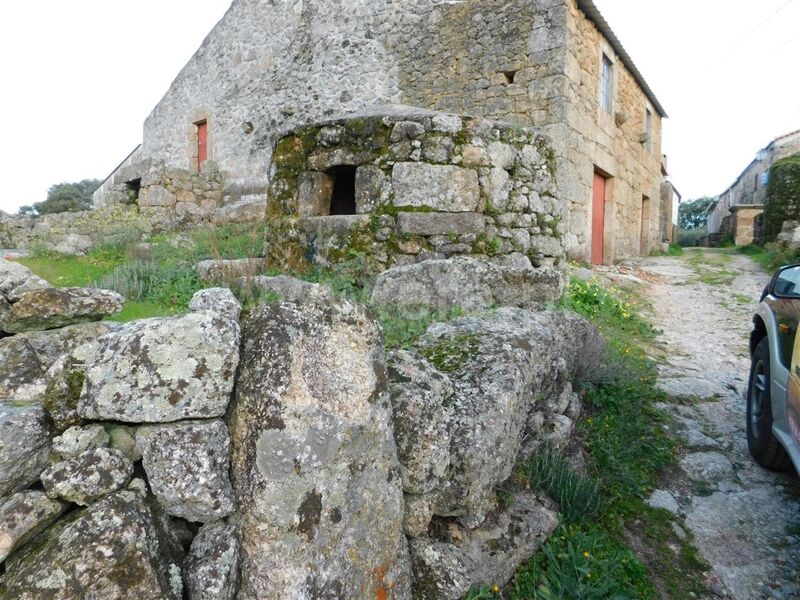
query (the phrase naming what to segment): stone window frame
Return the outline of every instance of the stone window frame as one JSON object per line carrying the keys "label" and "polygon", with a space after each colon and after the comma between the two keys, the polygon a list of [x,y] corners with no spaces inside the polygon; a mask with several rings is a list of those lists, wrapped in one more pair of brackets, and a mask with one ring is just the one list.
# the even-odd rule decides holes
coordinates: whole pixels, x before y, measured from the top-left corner
{"label": "stone window frame", "polygon": [[613,115],[614,109],[615,84],[616,76],[615,63],[609,52],[604,49],[601,51],[600,64],[599,101],[600,110],[604,114]]}
{"label": "stone window frame", "polygon": [[207,126],[207,160],[202,164],[207,165],[214,159],[214,141],[215,133],[214,120],[211,115],[211,111],[205,106],[201,106],[196,108],[190,112],[187,127],[187,156],[188,170],[193,173],[200,174],[204,169],[198,168],[198,125],[204,121]]}

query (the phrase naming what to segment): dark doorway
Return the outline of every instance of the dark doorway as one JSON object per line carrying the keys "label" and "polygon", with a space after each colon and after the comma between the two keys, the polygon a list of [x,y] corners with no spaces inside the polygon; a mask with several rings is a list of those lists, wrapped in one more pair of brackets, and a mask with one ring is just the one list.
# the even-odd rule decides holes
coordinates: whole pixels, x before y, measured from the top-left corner
{"label": "dark doorway", "polygon": [[129,203],[134,204],[138,202],[140,192],[141,188],[141,177],[133,180],[126,182],[127,191],[129,200]]}
{"label": "dark doorway", "polygon": [[330,208],[330,215],[356,215],[355,185],[356,173],[356,166],[348,165],[343,165],[328,169],[327,174],[334,179],[333,189]]}

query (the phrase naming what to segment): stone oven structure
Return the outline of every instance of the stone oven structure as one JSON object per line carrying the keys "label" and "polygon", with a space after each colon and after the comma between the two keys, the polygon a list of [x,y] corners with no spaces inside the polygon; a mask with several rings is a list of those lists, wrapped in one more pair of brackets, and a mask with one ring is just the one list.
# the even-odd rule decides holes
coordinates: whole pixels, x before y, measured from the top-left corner
{"label": "stone oven structure", "polygon": [[650,250],[659,240],[659,207],[661,124],[665,111],[591,0],[472,0],[448,3],[432,0],[326,2],[322,0],[235,0],[144,123],[143,145],[107,181],[94,197],[97,205],[126,201],[137,196],[141,209],[191,221],[237,219],[264,213],[270,165],[276,142],[296,127],[385,105],[400,104],[535,127],[551,138],[559,180],[556,195],[569,213],[564,243],[571,257],[606,263]]}
{"label": "stone oven structure", "polygon": [[485,120],[404,107],[393,107],[356,116],[350,116],[296,129],[278,142],[274,155],[268,209],[265,255],[270,266],[303,269],[311,263],[331,263],[357,259],[366,261],[368,269],[375,272],[428,259],[440,259],[463,254],[489,255],[501,260],[543,267],[562,267],[565,255],[562,243],[568,212],[556,196],[555,157],[548,139],[529,130]]}

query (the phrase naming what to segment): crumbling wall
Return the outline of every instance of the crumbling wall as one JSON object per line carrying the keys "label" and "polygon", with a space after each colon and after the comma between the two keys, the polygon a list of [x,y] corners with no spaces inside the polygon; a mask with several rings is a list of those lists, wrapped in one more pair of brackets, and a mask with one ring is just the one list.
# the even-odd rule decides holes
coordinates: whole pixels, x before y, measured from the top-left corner
{"label": "crumbling wall", "polygon": [[[548,139],[532,131],[480,119],[463,118],[453,115],[400,107],[356,117],[348,117],[300,128],[280,140],[276,148],[266,226],[265,255],[270,266],[302,270],[310,265],[362,260],[371,272],[424,260],[471,254],[505,257],[539,267],[564,267],[563,237],[566,214],[557,193],[556,172]],[[344,177],[351,177],[349,214],[338,214],[332,200]]]}

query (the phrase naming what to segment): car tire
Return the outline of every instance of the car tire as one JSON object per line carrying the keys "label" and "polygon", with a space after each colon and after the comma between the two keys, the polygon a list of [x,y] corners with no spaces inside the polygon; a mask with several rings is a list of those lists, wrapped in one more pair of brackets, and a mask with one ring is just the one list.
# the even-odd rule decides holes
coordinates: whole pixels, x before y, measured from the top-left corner
{"label": "car tire", "polygon": [[766,468],[774,470],[787,470],[791,465],[789,456],[772,431],[773,420],[771,399],[770,366],[770,358],[768,338],[764,337],[757,345],[752,355],[749,381],[747,395],[747,442],[751,454],[758,464]]}

